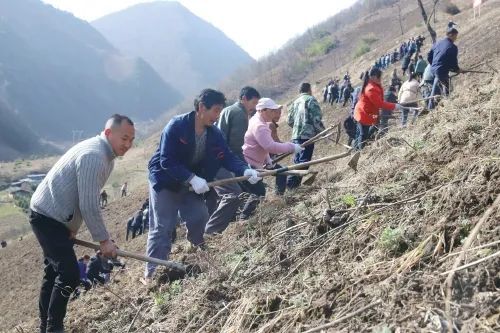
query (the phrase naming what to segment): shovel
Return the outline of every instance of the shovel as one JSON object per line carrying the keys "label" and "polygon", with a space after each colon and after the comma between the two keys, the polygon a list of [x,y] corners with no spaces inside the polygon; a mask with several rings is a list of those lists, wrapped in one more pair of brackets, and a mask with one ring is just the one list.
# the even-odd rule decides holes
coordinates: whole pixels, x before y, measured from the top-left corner
{"label": "shovel", "polygon": [[[163,260],[155,258],[149,257],[135,253],[128,252],[123,250],[116,249],[117,256],[129,258],[164,266],[169,268],[175,270],[186,273],[186,267],[181,264],[176,262]],[[78,239],[74,239],[74,244],[96,250],[100,250],[100,245]]]}

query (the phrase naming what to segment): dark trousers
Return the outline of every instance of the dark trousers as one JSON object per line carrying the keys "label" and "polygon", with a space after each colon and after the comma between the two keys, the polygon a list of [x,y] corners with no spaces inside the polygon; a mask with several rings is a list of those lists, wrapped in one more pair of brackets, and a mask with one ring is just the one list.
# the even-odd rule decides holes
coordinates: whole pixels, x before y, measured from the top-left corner
{"label": "dark trousers", "polygon": [[95,274],[90,274],[86,276],[91,281],[92,285],[100,284],[104,285],[105,283],[106,282],[104,277],[98,274],[94,275]]}
{"label": "dark trousers", "polygon": [[356,146],[357,150],[362,150],[366,142],[376,131],[376,130],[375,126],[365,125],[360,124],[362,123],[357,122],[356,141]]}
{"label": "dark trousers", "polygon": [[[311,161],[314,149],[314,143],[305,147],[305,149],[300,152],[295,154],[294,159],[294,163],[297,164]],[[287,176],[287,188],[292,189],[299,187],[303,178],[299,176]],[[301,144],[307,141],[307,139],[298,139],[293,141],[292,143]],[[308,167],[305,167],[304,170],[308,170]]]}
{"label": "dark trousers", "polygon": [[265,197],[266,191],[265,185],[262,180],[255,184],[251,184],[251,183],[247,181],[241,182],[239,184],[243,192],[249,193],[250,195],[246,201],[240,215],[240,219],[248,219],[255,210],[260,202],[260,197]]}
{"label": "dark trousers", "polygon": [[63,224],[59,222],[35,212],[31,212],[30,221],[33,231],[43,251],[45,265],[40,294],[39,298],[40,328],[41,333],[63,330],[63,323],[69,298],[80,282],[79,275],[79,270],[76,257],[73,248],[73,241],[69,238],[70,232]]}

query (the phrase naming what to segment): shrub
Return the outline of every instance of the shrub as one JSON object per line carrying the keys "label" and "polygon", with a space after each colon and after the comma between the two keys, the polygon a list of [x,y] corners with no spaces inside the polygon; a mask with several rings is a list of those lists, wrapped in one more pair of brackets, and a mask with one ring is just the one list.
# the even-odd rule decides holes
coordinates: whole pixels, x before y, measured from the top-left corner
{"label": "shrub", "polygon": [[373,36],[370,36],[362,38],[362,41],[368,45],[371,45],[378,40],[378,39]]}
{"label": "shrub", "polygon": [[351,194],[345,194],[341,199],[343,203],[349,207],[355,207],[357,202],[355,197]]}
{"label": "shrub", "polygon": [[327,54],[338,46],[338,41],[334,41],[330,36],[326,36],[319,39],[313,41],[310,45],[306,50],[306,53],[310,56],[321,56]]}
{"label": "shrub", "polygon": [[452,15],[456,15],[460,13],[460,10],[455,4],[451,3],[445,3],[443,6],[443,11],[448,14]]}
{"label": "shrub", "polygon": [[400,227],[393,228],[389,227],[386,227],[381,234],[378,243],[379,247],[385,251],[394,255],[400,254],[404,252],[408,247],[404,237],[404,230]]}
{"label": "shrub", "polygon": [[370,47],[370,46],[365,40],[361,40],[358,44],[355,51],[354,56],[356,58],[357,58],[369,52],[371,48]]}
{"label": "shrub", "polygon": [[22,209],[24,213],[28,213],[29,210],[31,197],[19,195],[15,195],[14,197],[14,201],[15,205]]}

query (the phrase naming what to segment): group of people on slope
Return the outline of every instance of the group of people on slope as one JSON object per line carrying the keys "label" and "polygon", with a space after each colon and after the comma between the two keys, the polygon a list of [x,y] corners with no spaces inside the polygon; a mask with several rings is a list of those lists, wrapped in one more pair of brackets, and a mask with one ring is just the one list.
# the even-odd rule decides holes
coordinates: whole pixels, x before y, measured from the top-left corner
{"label": "group of people on slope", "polygon": [[[264,169],[270,170],[280,168],[270,157],[275,154],[294,153],[294,163],[300,163],[311,160],[314,146],[301,147],[303,143],[324,129],[319,103],[312,95],[310,83],[302,83],[299,90],[300,96],[291,104],[286,122],[292,127],[292,141],[280,142],[276,131],[283,107],[269,98],[262,98],[256,89],[244,86],[236,103],[226,108],[224,95],[216,90],[204,89],[194,102],[194,111],[173,118],[163,130],[158,148],[149,163],[150,211],[150,225],[147,244],[147,255],[156,258],[167,259],[171,250],[171,235],[177,224],[177,216],[186,224],[187,238],[194,246],[204,247],[204,234],[213,234],[223,232],[230,223],[238,218],[242,220],[249,218],[268,191],[258,173]],[[275,183],[275,195],[282,195],[286,190],[298,187],[301,182],[300,177],[277,175]],[[243,175],[249,178],[245,181],[217,186],[211,191],[208,181],[221,180]],[[142,281],[147,284],[152,279],[156,266],[148,262]]]}
{"label": "group of people on slope", "polygon": [[[282,106],[269,99],[261,97],[255,89],[249,87],[242,89],[238,103],[224,110],[226,99],[221,92],[211,89],[204,89],[194,101],[194,111],[172,118],[162,132],[159,145],[148,165],[149,175],[149,228],[147,244],[147,255],[166,260],[170,253],[172,234],[179,215],[186,224],[188,240],[195,246],[203,246],[205,233],[221,232],[235,217],[239,206],[243,205],[243,217],[249,216],[258,203],[245,201],[247,196],[239,196],[245,191],[258,199],[265,195],[265,188],[259,175],[259,169],[279,167],[272,162],[270,155],[293,151],[295,164],[312,159],[314,145],[300,145],[324,129],[319,103],[312,95],[310,83],[300,85],[300,94],[290,106],[287,122],[292,128],[292,141],[283,143],[277,140],[276,128]],[[39,297],[40,333],[64,333],[64,321],[68,299],[80,283],[80,271],[74,249],[74,238],[84,220],[93,241],[99,242],[101,256],[114,259],[118,251],[105,226],[100,206],[100,193],[114,167],[116,157],[124,155],[131,147],[135,137],[134,123],[126,116],[115,114],[107,122],[101,134],[77,144],[66,152],[55,164],[33,194],[30,205],[30,225],[43,251],[45,268]],[[405,110],[400,104],[383,100],[382,71],[375,67],[365,73],[363,83],[353,101],[353,112],[357,131],[356,144],[359,150],[363,147],[379,117],[379,110]],[[434,77],[432,94],[437,94],[441,86],[446,87],[449,71],[459,72],[455,42],[458,32],[450,26],[446,38],[433,45],[428,57]],[[238,187],[214,189],[220,200],[210,215],[206,196],[210,191],[209,181],[228,178],[234,176],[247,176],[247,181],[237,183]],[[299,186],[300,178],[277,179],[276,193],[281,194],[285,189]],[[147,263],[143,281],[147,284],[155,272],[155,265]]]}
{"label": "group of people on slope", "polygon": [[[355,142],[355,146],[358,150],[362,149],[364,144],[378,131],[383,135],[388,131],[388,120],[392,117],[392,113],[395,109],[401,112],[401,125],[406,126],[408,122],[409,114],[413,110],[412,122],[419,116],[418,108],[419,91],[422,86],[432,84],[432,88],[429,93],[424,94],[424,98],[440,95],[447,95],[449,91],[449,72],[461,72],[458,63],[458,48],[454,45],[459,33],[452,22],[448,26],[446,37],[434,44],[428,54],[428,65],[420,55],[417,65],[409,75],[408,79],[400,86],[398,95],[396,97],[397,87],[401,81],[394,70],[391,80],[391,85],[385,95],[382,86],[382,71],[378,66],[373,67],[363,75],[364,80],[362,86],[359,90],[359,96],[353,96],[352,118],[348,118],[345,123],[346,129],[350,128],[351,135]],[[436,98],[430,98],[427,107],[431,110],[436,106]]]}
{"label": "group of people on slope", "polygon": [[342,83],[340,83],[340,79],[336,78],[330,79],[322,91],[323,103],[329,103],[331,106],[334,103],[342,103],[344,107],[350,101],[353,88],[351,82],[351,77],[347,71],[343,78]]}

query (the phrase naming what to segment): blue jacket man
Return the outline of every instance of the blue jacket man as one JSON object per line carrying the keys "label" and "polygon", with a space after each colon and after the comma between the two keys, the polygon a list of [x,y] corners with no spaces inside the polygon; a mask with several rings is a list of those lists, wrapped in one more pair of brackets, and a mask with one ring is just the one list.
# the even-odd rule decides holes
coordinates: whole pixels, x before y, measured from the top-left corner
{"label": "blue jacket man", "polygon": [[455,72],[459,72],[458,59],[458,49],[453,40],[448,37],[441,40],[434,44],[432,48],[428,54],[428,61],[431,65],[431,67],[433,74],[441,78],[448,78],[450,71]]}
{"label": "blue jacket man", "polygon": [[[208,211],[204,198],[201,194],[209,191],[208,181],[213,180],[219,168],[223,167],[238,176],[248,176],[249,183],[257,183],[260,179],[256,170],[250,169],[248,165],[234,155],[228,147],[222,133],[214,124],[217,120],[225,104],[225,97],[221,92],[211,89],[204,89],[194,101],[195,111],[175,117],[168,123],[162,133],[159,145],[148,166],[149,172],[149,227],[147,246],[147,256],[166,260],[170,254],[172,234],[177,222],[178,215],[186,223],[187,231],[187,239],[195,246],[204,246],[204,230],[209,217]],[[156,264],[148,263],[145,269],[144,279],[140,280],[145,284],[149,284],[156,268]]]}
{"label": "blue jacket man", "polygon": [[[454,26],[453,22],[450,22],[448,26],[446,37],[433,45],[428,54],[428,61],[431,66],[431,70],[435,77],[432,89],[431,96],[443,94],[444,95],[448,95],[449,91],[449,72],[451,71],[459,73],[460,69],[458,65],[458,47],[454,44],[458,36],[458,32]],[[429,99],[428,109],[432,109],[436,106],[435,99]],[[441,86],[443,87],[444,91],[441,91]]]}
{"label": "blue jacket man", "polygon": [[244,171],[249,167],[243,161],[235,156],[229,149],[220,130],[215,126],[206,127],[206,150],[202,159],[194,165],[189,164],[195,153],[196,140],[194,128],[195,124],[196,110],[192,112],[177,116],[172,119],[163,130],[161,137],[159,146],[148,164],[149,174],[149,180],[155,190],[159,191],[165,189],[176,192],[187,186],[188,182],[194,174],[209,181],[213,180],[220,167],[223,167],[233,172],[238,176],[242,176]]}

